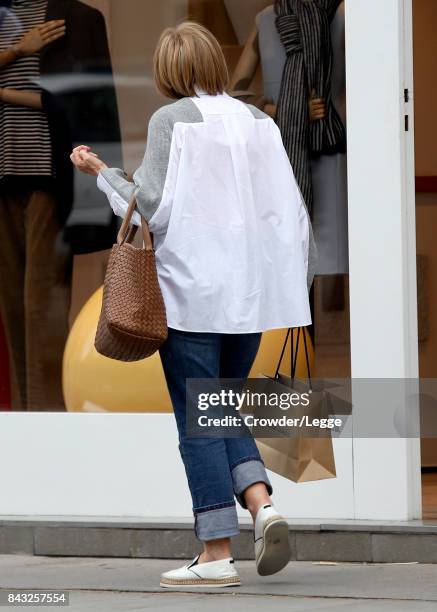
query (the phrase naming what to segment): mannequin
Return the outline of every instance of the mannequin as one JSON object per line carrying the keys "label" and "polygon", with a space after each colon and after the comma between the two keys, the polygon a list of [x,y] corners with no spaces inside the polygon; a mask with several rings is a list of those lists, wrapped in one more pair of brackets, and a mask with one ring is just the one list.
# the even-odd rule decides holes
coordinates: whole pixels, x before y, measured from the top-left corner
{"label": "mannequin", "polygon": [[[347,153],[337,153],[333,155],[323,155],[311,160],[313,193],[314,197],[313,218],[313,227],[320,254],[319,264],[317,273],[321,275],[348,274],[348,223],[347,184]],[[345,65],[345,24],[344,1],[339,6],[331,25],[331,37],[333,53],[333,69],[331,82],[333,102],[346,128],[346,88]]]}
{"label": "mannequin", "polygon": [[[314,233],[319,254],[318,275],[344,274],[348,272],[347,229],[347,194],[346,153],[337,153],[333,155],[322,155],[311,160],[313,197],[312,220]],[[255,23],[231,80],[230,89],[238,92],[249,101],[254,94],[248,90],[260,61],[262,69],[264,88],[264,98],[261,104],[262,109],[272,117],[276,117],[276,110],[286,58],[285,50],[276,27],[276,15],[273,4],[266,8],[257,15]],[[344,2],[341,2],[331,23],[331,39],[333,51],[333,65],[331,81],[333,103],[345,126],[346,123],[345,100],[344,8]],[[318,98],[311,92],[308,99],[308,115],[310,121],[316,121],[325,117],[326,107],[323,98]]]}
{"label": "mannequin", "polygon": [[223,0],[227,12],[237,38],[240,45],[244,45],[248,38],[254,20],[257,14],[263,9],[270,4],[272,0]]}
{"label": "mannequin", "polygon": [[62,387],[62,357],[68,331],[72,254],[96,251],[112,246],[117,228],[115,218],[108,209],[106,199],[96,192],[93,181],[87,181],[84,175],[74,177],[69,157],[73,144],[84,141],[90,142],[117,167],[122,163],[118,114],[104,19],[99,11],[77,0],[0,0],[0,171],[0,275],[9,281],[0,285],[0,310],[7,337],[12,389],[11,406],[13,410],[64,410]]}
{"label": "mannequin", "polygon": [[[69,155],[73,145],[85,140],[93,143],[94,149],[104,154],[111,164],[122,166],[119,118],[105,23],[102,14],[97,10],[78,0],[45,0],[45,11],[44,28],[50,28],[45,34],[44,44],[36,52],[40,56],[38,97],[20,87],[21,93],[8,86],[0,92],[0,97],[10,105],[22,105],[40,109],[47,115],[55,169],[59,219],[67,226],[63,237],[71,245],[73,253],[83,254],[111,247],[115,236],[116,222],[101,194],[95,193],[94,185],[83,176],[73,175]],[[14,48],[18,41],[21,26],[18,22],[16,38],[5,41],[3,53],[0,46],[0,67],[17,60]],[[0,10],[11,19],[15,13],[9,7],[29,0],[0,0]],[[62,35],[52,29],[61,24],[63,28]],[[90,81],[96,84],[90,87]]]}
{"label": "mannequin", "polygon": [[[50,47],[44,48],[41,53],[41,81],[43,89],[43,107],[51,119],[52,138],[57,140],[58,154],[57,159],[62,160],[57,169],[64,177],[62,183],[68,185],[59,198],[65,205],[66,228],[64,235],[75,254],[84,254],[110,248],[114,242],[117,225],[114,215],[109,211],[103,194],[97,193],[92,180],[80,173],[72,173],[69,155],[71,147],[84,141],[91,143],[95,151],[108,159],[108,163],[117,167],[122,164],[121,141],[118,110],[105,22],[103,15],[96,9],[78,0],[48,0],[46,20],[64,19],[69,35],[58,40]],[[57,139],[57,125],[60,120],[65,122],[64,138]],[[63,85],[59,88],[58,79]]]}
{"label": "mannequin", "polygon": [[10,365],[11,410],[63,410],[61,361],[68,330],[68,313],[70,298],[71,257],[68,251],[58,246],[62,230],[55,193],[56,185],[49,121],[42,108],[42,93],[40,85],[39,55],[42,48],[65,36],[65,23],[61,21],[45,22],[46,0],[17,0],[0,7],[0,242],[0,312],[5,331]]}

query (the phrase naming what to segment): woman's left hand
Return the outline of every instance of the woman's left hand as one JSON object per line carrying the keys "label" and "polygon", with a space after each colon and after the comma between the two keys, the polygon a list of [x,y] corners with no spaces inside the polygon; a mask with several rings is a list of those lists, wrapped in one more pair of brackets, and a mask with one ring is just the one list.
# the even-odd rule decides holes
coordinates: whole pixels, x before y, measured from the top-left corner
{"label": "woman's left hand", "polygon": [[97,176],[99,172],[108,166],[102,161],[101,161],[97,155],[91,151],[90,147],[85,145],[81,145],[74,148],[70,158],[72,162],[76,167],[80,171],[90,175]]}

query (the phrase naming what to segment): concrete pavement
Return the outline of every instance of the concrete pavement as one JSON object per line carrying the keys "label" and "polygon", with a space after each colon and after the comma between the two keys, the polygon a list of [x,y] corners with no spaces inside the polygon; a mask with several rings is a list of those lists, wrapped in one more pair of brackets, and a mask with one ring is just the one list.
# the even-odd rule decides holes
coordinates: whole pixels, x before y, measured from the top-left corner
{"label": "concrete pavement", "polygon": [[[242,586],[214,591],[186,591],[182,593],[159,588],[159,576],[162,571],[179,566],[182,562],[174,560],[54,557],[18,555],[0,555],[0,589],[61,589],[70,591],[69,612],[80,612],[90,610],[97,612],[125,612],[147,610],[183,611],[195,609],[222,612],[224,606],[232,606],[232,611],[250,610],[273,610],[333,612],[427,612],[437,612],[437,565],[403,564],[325,564],[305,562],[292,562],[285,570],[271,577],[261,578],[256,573],[253,562],[241,561],[236,564],[242,579]],[[31,606],[35,610],[48,610],[42,607]]]}

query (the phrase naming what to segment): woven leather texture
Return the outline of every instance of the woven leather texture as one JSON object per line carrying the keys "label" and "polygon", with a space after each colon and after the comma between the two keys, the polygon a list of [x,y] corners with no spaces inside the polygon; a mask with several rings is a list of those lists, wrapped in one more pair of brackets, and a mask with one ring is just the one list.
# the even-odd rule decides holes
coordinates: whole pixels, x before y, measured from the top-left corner
{"label": "woven leather texture", "polygon": [[164,303],[158,280],[154,251],[135,247],[128,243],[116,244],[112,247],[105,276],[102,306],[95,341],[95,348],[100,354],[113,359],[129,362],[143,359],[153,354],[167,338],[168,331]]}

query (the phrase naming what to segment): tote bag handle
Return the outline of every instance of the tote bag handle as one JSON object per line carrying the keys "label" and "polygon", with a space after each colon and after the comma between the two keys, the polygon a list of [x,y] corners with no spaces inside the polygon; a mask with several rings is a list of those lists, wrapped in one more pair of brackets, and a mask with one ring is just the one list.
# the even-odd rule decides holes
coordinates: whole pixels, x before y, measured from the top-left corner
{"label": "tote bag handle", "polygon": [[[131,198],[127,211],[117,236],[117,243],[120,245],[132,242],[137,232],[137,227],[131,223],[133,214],[137,205],[136,194],[134,193]],[[153,250],[153,241],[148,224],[144,217],[140,214],[143,239],[145,247],[145,250]]]}

